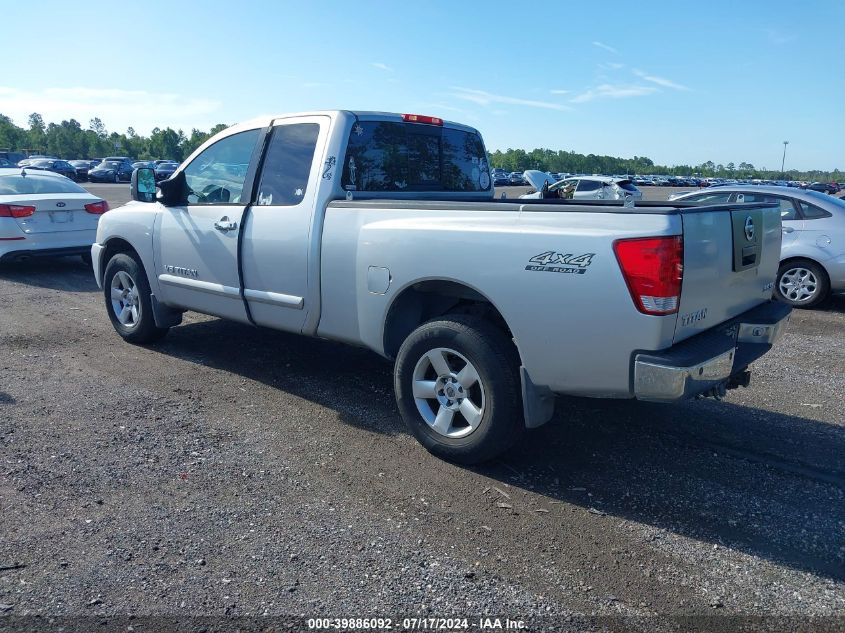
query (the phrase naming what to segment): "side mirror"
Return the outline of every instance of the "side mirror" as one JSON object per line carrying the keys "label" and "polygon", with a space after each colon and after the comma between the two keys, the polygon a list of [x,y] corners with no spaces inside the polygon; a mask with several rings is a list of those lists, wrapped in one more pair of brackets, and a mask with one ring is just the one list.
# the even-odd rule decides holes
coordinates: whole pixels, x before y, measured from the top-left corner
{"label": "side mirror", "polygon": [[158,200],[166,206],[177,206],[187,204],[189,192],[185,175],[183,171],[176,173],[169,178],[158,183],[160,192]]}
{"label": "side mirror", "polygon": [[130,186],[130,194],[132,200],[143,202],[156,202],[156,186],[154,170],[149,168],[139,168],[132,171]]}

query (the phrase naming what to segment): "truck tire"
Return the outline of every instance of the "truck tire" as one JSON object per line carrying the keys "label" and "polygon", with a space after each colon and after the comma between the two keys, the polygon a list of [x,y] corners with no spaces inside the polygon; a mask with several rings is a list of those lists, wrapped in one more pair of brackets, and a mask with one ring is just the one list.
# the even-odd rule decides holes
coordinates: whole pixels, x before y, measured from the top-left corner
{"label": "truck tire", "polygon": [[119,253],[112,257],[106,266],[103,281],[104,298],[108,314],[114,328],[123,339],[134,344],[142,344],[157,341],[167,334],[169,328],[160,328],[155,325],[151,302],[151,292],[144,268],[133,254]]}
{"label": "truck tire", "polygon": [[825,301],[829,295],[830,285],[826,271],[819,265],[812,261],[804,259],[795,259],[782,263],[778,271],[775,286],[776,295],[778,299],[794,307],[805,308],[813,308]]}
{"label": "truck tire", "polygon": [[401,414],[410,431],[425,448],[438,457],[455,462],[469,465],[492,459],[513,445],[525,429],[522,405],[518,353],[505,333],[480,318],[463,315],[448,315],[442,318],[425,323],[413,331],[402,344],[397,356],[394,372],[394,384],[397,401]]}

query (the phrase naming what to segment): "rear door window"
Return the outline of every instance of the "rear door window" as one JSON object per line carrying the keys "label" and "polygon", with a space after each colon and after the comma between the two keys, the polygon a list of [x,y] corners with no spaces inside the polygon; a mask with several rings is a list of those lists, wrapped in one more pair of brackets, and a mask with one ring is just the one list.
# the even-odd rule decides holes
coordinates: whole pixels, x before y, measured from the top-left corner
{"label": "rear door window", "polygon": [[577,192],[590,192],[595,191],[601,188],[602,184],[601,182],[593,180],[580,180],[577,187]]}
{"label": "rear door window", "polygon": [[483,142],[477,133],[434,125],[378,121],[361,121],[355,123],[350,134],[343,170],[342,184],[345,189],[356,191],[393,191],[397,192],[432,191],[488,191],[492,185]]}
{"label": "rear door window", "polygon": [[298,123],[287,125],[281,125],[274,127],[262,170],[257,201],[257,205],[290,206],[300,204],[307,190],[319,133],[319,125],[315,123]]}
{"label": "rear door window", "polygon": [[769,194],[759,193],[744,192],[736,194],[734,202],[757,203],[773,203],[777,204],[780,210],[782,220],[798,220],[796,208],[791,199]]}
{"label": "rear door window", "polygon": [[814,205],[802,201],[798,201],[803,218],[809,220],[830,217],[832,214]]}

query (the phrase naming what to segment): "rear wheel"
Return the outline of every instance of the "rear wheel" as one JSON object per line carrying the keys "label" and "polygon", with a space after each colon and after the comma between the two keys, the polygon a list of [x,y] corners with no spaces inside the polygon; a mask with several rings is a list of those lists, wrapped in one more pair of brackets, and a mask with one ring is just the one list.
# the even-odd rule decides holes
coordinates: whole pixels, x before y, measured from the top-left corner
{"label": "rear wheel", "polygon": [[397,402],[406,425],[419,442],[436,456],[459,463],[472,464],[492,459],[510,447],[519,437],[524,429],[520,382],[518,374],[519,359],[513,344],[503,332],[482,319],[460,315],[449,316],[424,324],[411,333],[400,348],[395,365],[394,378]]}
{"label": "rear wheel", "polygon": [[817,264],[809,260],[792,260],[781,265],[777,275],[776,292],[779,299],[795,307],[809,308],[817,306],[825,300],[829,293],[829,282],[826,272]]}
{"label": "rear wheel", "polygon": [[131,254],[120,253],[113,256],[106,266],[103,282],[105,303],[108,314],[113,326],[120,336],[129,342],[139,344],[154,342],[167,334],[169,328],[160,328],[155,325],[151,302],[151,293],[145,272],[140,262]]}

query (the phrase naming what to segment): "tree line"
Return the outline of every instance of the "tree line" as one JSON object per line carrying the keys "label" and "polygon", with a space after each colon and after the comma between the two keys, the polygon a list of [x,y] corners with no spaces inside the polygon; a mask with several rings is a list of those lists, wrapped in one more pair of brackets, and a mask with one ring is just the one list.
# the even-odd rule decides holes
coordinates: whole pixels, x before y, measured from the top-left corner
{"label": "tree line", "polygon": [[65,159],[102,157],[110,155],[123,155],[140,160],[165,158],[180,161],[188,156],[207,139],[229,126],[221,123],[206,132],[194,128],[188,136],[180,129],[155,127],[149,136],[140,135],[130,126],[125,133],[109,132],[100,118],[96,117],[90,120],[87,128],[83,128],[81,123],[74,119],[64,120],[60,124],[52,123],[46,124],[39,113],[29,115],[27,128],[19,127],[7,116],[0,114],[0,148],[31,154],[46,154]]}
{"label": "tree line", "polygon": [[[39,113],[29,115],[27,128],[18,127],[8,116],[0,114],[0,148],[29,153],[47,154],[67,159],[100,157],[118,154],[142,160],[147,159],[169,158],[180,161],[188,156],[207,139],[228,126],[220,123],[206,132],[193,128],[188,136],[181,130],[155,127],[149,136],[138,135],[131,126],[123,133],[109,132],[100,118],[96,117],[90,120],[87,129],[74,119],[46,124]],[[788,170],[783,174],[778,170],[758,168],[747,162],[720,164],[709,161],[696,165],[665,166],[656,164],[649,158],[641,156],[626,158],[538,148],[531,151],[520,149],[497,150],[489,154],[491,166],[521,172],[527,169],[538,169],[542,171],[571,173],[697,175],[705,177],[777,179],[827,181],[845,181],[845,175],[838,168],[832,171],[814,170],[808,171]]]}
{"label": "tree line", "polygon": [[668,166],[655,164],[650,158],[638,156],[627,158],[590,154],[586,155],[568,151],[537,148],[529,152],[522,149],[509,149],[503,152],[499,150],[490,153],[491,166],[502,168],[509,172],[533,169],[556,173],[596,174],[660,175],[696,176],[707,177],[777,179],[825,181],[845,181],[845,174],[836,168],[832,171],[814,170],[808,171],[788,170],[783,174],[778,170],[759,168],[747,162],[719,164],[709,161],[696,165],[684,165]]}

